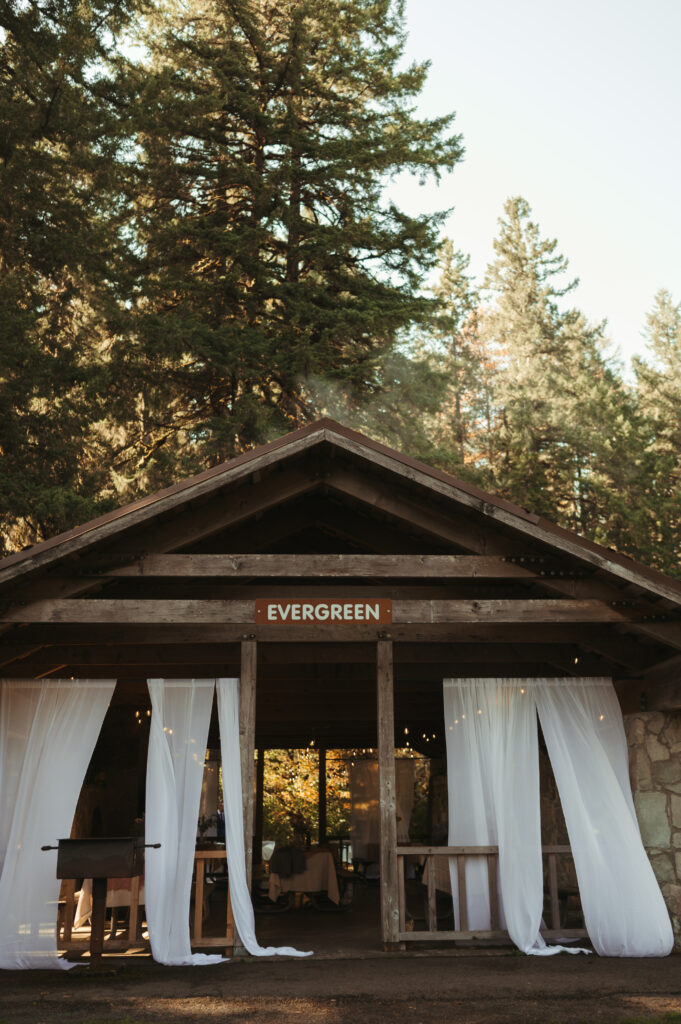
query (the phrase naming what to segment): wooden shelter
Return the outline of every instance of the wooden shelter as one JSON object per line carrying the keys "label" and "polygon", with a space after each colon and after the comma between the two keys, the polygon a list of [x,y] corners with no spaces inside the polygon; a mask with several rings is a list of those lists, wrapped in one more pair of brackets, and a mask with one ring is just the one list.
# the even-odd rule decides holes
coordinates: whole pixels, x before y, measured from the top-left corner
{"label": "wooden shelter", "polygon": [[4,560],[0,572],[0,672],[4,678],[36,677],[117,678],[123,691],[142,687],[145,678],[241,675],[241,732],[247,848],[252,844],[254,748],[280,747],[377,747],[380,767],[382,922],[385,943],[398,939],[394,748],[403,745],[405,727],[415,748],[442,754],[442,678],[448,676],[573,676],[612,676],[624,711],[681,707],[681,583],[558,527],[530,512],[385,447],[328,419],[322,421]]}

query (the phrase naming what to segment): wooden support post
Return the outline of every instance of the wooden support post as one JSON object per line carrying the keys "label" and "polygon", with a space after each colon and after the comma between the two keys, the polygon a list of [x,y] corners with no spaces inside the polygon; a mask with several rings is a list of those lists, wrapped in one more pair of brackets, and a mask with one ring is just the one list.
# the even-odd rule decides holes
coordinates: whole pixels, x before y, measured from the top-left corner
{"label": "wooden support post", "polygon": [[90,942],[90,963],[99,966],[102,960],[106,910],[107,878],[93,878],[92,885],[91,937]]}
{"label": "wooden support post", "polygon": [[398,894],[395,760],[394,734],[393,649],[392,640],[378,640],[377,645],[377,698],[380,839],[380,878],[382,935],[385,949],[390,950],[399,948],[399,903]]}
{"label": "wooden support post", "polygon": [[320,748],[318,752],[319,759],[318,766],[318,841],[320,845],[326,843],[327,819],[327,785],[326,762],[326,748]]}
{"label": "wooden support post", "polygon": [[254,851],[253,860],[254,864],[260,865],[262,861],[263,828],[264,818],[264,780],[265,750],[259,747],[256,766],[255,822],[254,831]]}
{"label": "wooden support post", "polygon": [[467,897],[466,874],[466,857],[460,854],[457,858],[457,880],[458,884],[459,918],[460,916],[459,930],[463,932],[468,931],[468,912]]}
{"label": "wooden support post", "polygon": [[250,893],[252,875],[254,816],[254,764],[255,742],[255,707],[257,656],[257,645],[255,640],[241,640],[240,706],[239,725],[241,761],[244,830],[247,882]]}
{"label": "wooden support post", "polygon": [[487,856],[489,898],[490,902],[490,928],[493,930],[498,930],[500,925],[499,918],[498,869],[498,854]]}
{"label": "wooden support post", "polygon": [[406,931],[406,898],[405,875],[405,859],[404,855],[397,855],[398,886],[398,896],[399,900],[398,904],[399,912],[399,929],[400,935]]}

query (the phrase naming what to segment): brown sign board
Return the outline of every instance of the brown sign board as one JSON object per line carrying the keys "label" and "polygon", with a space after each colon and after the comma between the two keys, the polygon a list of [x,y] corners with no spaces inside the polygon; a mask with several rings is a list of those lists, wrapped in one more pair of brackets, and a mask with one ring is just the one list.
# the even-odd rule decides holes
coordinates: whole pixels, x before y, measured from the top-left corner
{"label": "brown sign board", "polygon": [[392,601],[388,599],[365,599],[361,598],[340,600],[331,598],[325,599],[256,599],[255,604],[255,623],[262,625],[318,624],[357,625],[385,625],[392,624]]}

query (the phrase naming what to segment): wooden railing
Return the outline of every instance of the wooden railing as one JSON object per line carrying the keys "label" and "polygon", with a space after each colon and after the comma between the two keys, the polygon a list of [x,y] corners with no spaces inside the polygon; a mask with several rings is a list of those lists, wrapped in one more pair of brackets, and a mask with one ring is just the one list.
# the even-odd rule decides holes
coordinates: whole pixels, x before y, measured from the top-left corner
{"label": "wooden railing", "polygon": [[[447,847],[421,846],[397,846],[398,877],[399,942],[446,941],[509,940],[508,932],[500,927],[498,883],[498,846],[469,846]],[[469,930],[466,873],[466,861],[473,858],[486,858],[490,903],[490,930]],[[456,882],[459,912],[459,929],[437,930],[437,891],[435,865],[435,858],[456,858]],[[550,907],[550,927],[540,929],[544,938],[582,938],[587,936],[585,929],[560,927],[560,891],[558,881],[557,857],[571,856],[570,846],[544,846],[541,851],[547,858],[548,891]],[[407,915],[405,873],[405,861],[407,857],[425,861],[422,878],[425,885],[425,930],[407,930]],[[451,886],[447,879],[447,887],[440,890],[450,894]]]}
{"label": "wooden railing", "polygon": [[[228,889],[224,932],[221,928],[219,935],[204,936],[203,925],[206,914],[205,896],[206,869],[212,862],[225,861],[226,853],[224,848],[215,850],[199,849],[195,850],[195,872],[194,907],[190,922],[190,939],[192,948],[216,947],[225,951],[225,955],[232,956],[235,938],[234,920]],[[112,908],[112,920],[111,929],[105,943],[105,952],[122,952],[133,946],[149,947],[148,940],[143,940],[140,931],[139,906],[140,878],[133,878],[131,882],[130,906],[128,922],[119,936],[116,927],[116,908]],[[89,948],[89,934],[73,935],[73,924],[76,905],[74,881],[63,882],[57,930],[57,943],[60,950],[81,952]]]}

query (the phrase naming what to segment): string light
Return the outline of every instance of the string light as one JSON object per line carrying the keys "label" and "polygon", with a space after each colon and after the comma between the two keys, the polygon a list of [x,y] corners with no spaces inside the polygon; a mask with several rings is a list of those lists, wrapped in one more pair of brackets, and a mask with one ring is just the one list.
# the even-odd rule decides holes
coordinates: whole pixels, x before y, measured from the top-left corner
{"label": "string light", "polygon": [[409,731],[408,727],[405,727],[404,729],[404,733],[405,735],[409,735]]}

